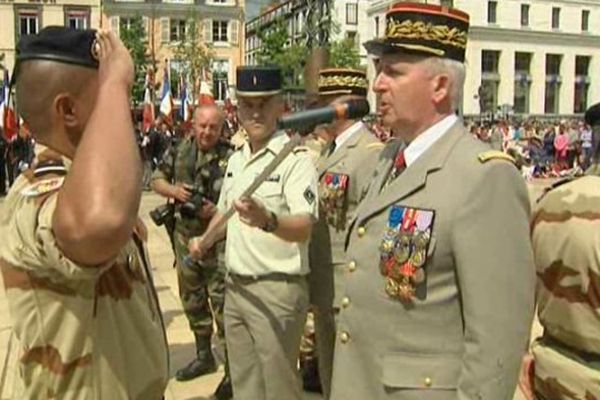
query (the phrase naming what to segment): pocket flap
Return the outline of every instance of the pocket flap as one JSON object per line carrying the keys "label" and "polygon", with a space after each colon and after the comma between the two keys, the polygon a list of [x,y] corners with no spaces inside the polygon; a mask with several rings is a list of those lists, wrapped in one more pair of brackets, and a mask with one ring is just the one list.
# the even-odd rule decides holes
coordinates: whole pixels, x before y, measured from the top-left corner
{"label": "pocket flap", "polygon": [[395,388],[418,389],[416,388],[431,389],[456,389],[461,367],[461,359],[459,355],[449,354],[437,354],[431,355],[411,353],[391,353],[383,356],[383,366],[382,383],[386,386]]}

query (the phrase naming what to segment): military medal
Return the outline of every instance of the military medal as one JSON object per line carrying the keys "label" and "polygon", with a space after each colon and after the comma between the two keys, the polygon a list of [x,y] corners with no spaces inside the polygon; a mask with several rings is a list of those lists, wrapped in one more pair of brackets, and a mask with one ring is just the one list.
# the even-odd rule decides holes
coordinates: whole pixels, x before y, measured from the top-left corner
{"label": "military medal", "polygon": [[388,227],[383,236],[380,246],[380,272],[385,278],[385,291],[388,296],[403,302],[413,302],[416,294],[416,286],[426,281],[426,274],[423,268],[426,264],[428,247],[430,242],[434,211],[397,206],[393,206],[388,217]]}

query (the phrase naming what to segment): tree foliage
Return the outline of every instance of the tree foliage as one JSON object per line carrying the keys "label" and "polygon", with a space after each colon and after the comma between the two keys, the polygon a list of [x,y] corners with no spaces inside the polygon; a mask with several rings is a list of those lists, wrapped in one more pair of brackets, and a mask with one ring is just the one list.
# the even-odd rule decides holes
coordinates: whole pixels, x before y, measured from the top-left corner
{"label": "tree foliage", "polygon": [[329,62],[332,67],[341,68],[353,68],[355,69],[360,68],[361,61],[359,51],[354,40],[349,38],[345,38],[331,43],[330,50],[330,57]]}
{"label": "tree foliage", "polygon": [[302,85],[302,73],[306,57],[308,56],[308,50],[305,46],[298,44],[291,44],[292,40],[290,37],[287,26],[283,20],[279,19],[270,26],[262,29],[258,32],[258,36],[262,44],[257,55],[257,60],[260,65],[274,65],[281,68],[284,81],[284,87],[287,88],[297,87]]}
{"label": "tree foliage", "polygon": [[134,70],[135,76],[132,91],[132,100],[135,106],[142,102],[144,97],[146,72],[150,62],[147,52],[147,41],[143,24],[142,16],[135,16],[129,25],[120,27],[120,36],[125,46],[130,52],[134,65]]}
{"label": "tree foliage", "polygon": [[[186,26],[186,31],[183,40],[179,41],[174,51],[174,58],[178,60],[181,64],[182,70],[186,72],[186,76],[189,80],[188,84],[191,85],[193,96],[199,92],[199,80],[204,69],[209,70],[212,62],[213,54],[212,50],[208,44],[204,42],[203,38],[202,21],[193,14],[187,21]],[[182,71],[173,71],[177,77],[178,83],[178,76]]]}

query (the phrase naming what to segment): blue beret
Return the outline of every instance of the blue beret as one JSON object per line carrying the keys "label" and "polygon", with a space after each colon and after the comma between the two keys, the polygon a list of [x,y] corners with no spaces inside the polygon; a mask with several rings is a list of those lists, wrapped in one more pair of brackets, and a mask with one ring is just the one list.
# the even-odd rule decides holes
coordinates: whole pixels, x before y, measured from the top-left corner
{"label": "blue beret", "polygon": [[98,67],[98,56],[96,46],[96,30],[81,30],[59,26],[48,26],[35,35],[28,35],[22,36],[17,46],[17,53],[16,60],[18,64],[24,61],[33,60],[48,60],[66,64],[70,64],[97,69]]}
{"label": "blue beret", "polygon": [[237,96],[253,97],[274,95],[282,91],[282,76],[281,69],[277,67],[257,66],[243,66],[237,68]]}
{"label": "blue beret", "polygon": [[590,125],[591,126],[597,125],[600,121],[600,103],[596,103],[588,108],[585,113],[584,117],[586,124]]}

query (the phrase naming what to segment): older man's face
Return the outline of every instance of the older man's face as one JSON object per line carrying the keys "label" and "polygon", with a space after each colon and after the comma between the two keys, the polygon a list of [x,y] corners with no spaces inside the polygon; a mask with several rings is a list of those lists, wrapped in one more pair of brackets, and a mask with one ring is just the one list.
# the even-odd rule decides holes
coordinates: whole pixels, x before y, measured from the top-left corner
{"label": "older man's face", "polygon": [[194,119],[193,129],[197,144],[201,150],[206,151],[214,147],[217,143],[221,135],[223,123],[223,119],[216,108],[209,107],[199,109],[196,113]]}
{"label": "older man's face", "polygon": [[382,120],[383,124],[393,129],[397,133],[408,133],[409,135],[422,129],[426,118],[433,106],[432,99],[434,88],[432,81],[432,76],[422,63],[423,58],[399,54],[383,54],[379,60],[377,67],[378,73],[373,85],[373,89],[379,97],[379,107],[378,111]]}

